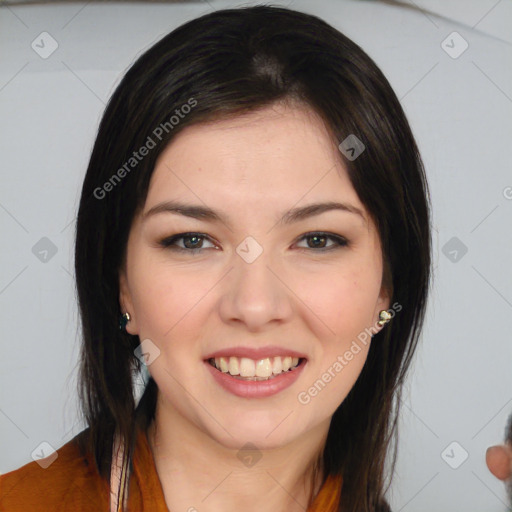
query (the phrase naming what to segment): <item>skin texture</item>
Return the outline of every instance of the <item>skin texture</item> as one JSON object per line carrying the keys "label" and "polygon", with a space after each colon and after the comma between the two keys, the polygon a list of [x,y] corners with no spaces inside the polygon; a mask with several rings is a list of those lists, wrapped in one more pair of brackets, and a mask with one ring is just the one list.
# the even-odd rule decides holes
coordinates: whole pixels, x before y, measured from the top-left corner
{"label": "skin texture", "polygon": [[[319,478],[313,490],[308,484],[312,463],[321,454],[332,414],[350,391],[362,370],[371,343],[361,344],[361,351],[306,405],[299,403],[297,395],[308,388],[347,351],[365,327],[376,329],[379,311],[390,307],[388,295],[381,289],[383,264],[378,233],[350,182],[339,153],[320,118],[304,107],[276,104],[245,116],[184,128],[158,158],[142,215],[159,203],[172,199],[212,208],[229,218],[229,224],[194,219],[168,212],[133,221],[128,242],[126,265],[120,272],[120,306],[132,316],[126,331],[156,344],[161,354],[147,367],[159,388],[156,416],[148,435],[169,510],[188,510],[191,506],[203,511],[304,510],[309,494],[318,490]],[[308,361],[297,381],[280,393],[266,398],[241,398],[218,386],[205,365],[204,358],[215,351],[238,346],[259,348],[271,344],[305,353]],[[335,209],[288,225],[276,223],[283,213],[292,208],[327,201],[345,202],[360,208],[365,217]],[[199,254],[181,253],[159,246],[160,241],[185,231],[206,234]],[[303,235],[323,230],[349,239],[346,248],[328,238],[320,244],[337,248],[323,251]],[[263,249],[261,256],[248,264],[235,250],[250,235]],[[250,441],[263,457],[252,467],[245,467],[237,457],[238,450]],[[195,241],[179,239],[177,246],[201,247]]]}

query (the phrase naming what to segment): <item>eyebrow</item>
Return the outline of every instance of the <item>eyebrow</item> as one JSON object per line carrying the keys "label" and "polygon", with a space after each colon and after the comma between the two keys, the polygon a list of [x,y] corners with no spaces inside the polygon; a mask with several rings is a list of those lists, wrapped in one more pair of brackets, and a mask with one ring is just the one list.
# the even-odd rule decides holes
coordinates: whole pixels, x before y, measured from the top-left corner
{"label": "eyebrow", "polygon": [[[173,213],[200,220],[215,222],[221,222],[230,227],[231,225],[229,219],[226,215],[216,211],[206,206],[188,204],[177,201],[165,201],[154,206],[144,213],[142,218],[143,222],[154,215],[162,213]],[[304,206],[291,209],[283,214],[277,223],[282,224],[291,224],[313,216],[319,215],[325,212],[335,210],[346,212],[359,216],[366,224],[366,218],[362,210],[350,204],[330,201],[332,202],[315,203]]]}

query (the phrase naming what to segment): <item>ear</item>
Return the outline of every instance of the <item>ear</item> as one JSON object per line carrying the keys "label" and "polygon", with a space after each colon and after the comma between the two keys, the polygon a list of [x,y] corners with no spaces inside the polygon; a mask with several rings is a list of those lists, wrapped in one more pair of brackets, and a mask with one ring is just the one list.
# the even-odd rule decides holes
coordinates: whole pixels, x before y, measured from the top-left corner
{"label": "ear", "polygon": [[135,335],[139,334],[137,323],[135,310],[133,304],[132,297],[129,288],[126,270],[123,266],[119,271],[119,301],[121,313],[129,312],[130,316],[130,321],[126,325],[126,331],[130,334]]}
{"label": "ear", "polygon": [[512,476],[512,447],[507,444],[503,445],[499,445],[488,448],[486,454],[486,464],[493,475],[500,480],[506,480]]}

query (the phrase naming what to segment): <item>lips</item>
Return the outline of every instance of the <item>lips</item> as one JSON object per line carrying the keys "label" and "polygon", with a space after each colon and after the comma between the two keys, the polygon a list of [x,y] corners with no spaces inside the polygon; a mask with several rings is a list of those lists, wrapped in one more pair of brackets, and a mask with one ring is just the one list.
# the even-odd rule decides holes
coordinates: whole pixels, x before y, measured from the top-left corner
{"label": "lips", "polygon": [[214,382],[230,394],[249,399],[259,399],[278,394],[293,385],[296,380],[299,379],[306,365],[306,359],[300,359],[297,367],[288,371],[266,378],[232,376],[228,373],[222,372],[206,361],[204,363],[205,367],[212,377]]}
{"label": "lips", "polygon": [[217,351],[210,354],[205,358],[204,362],[217,383],[221,385],[224,389],[238,396],[249,398],[261,398],[273,395],[291,386],[301,373],[307,361],[305,355],[296,351],[276,346],[268,346],[257,348],[237,347]]}

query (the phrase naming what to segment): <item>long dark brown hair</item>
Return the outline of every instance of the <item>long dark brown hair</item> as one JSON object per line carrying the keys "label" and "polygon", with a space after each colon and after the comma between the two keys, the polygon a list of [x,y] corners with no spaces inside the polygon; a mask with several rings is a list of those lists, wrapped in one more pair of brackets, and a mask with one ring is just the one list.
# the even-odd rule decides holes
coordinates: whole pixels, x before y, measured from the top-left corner
{"label": "long dark brown hair", "polygon": [[[280,7],[262,5],[253,7],[219,10],[182,24],[142,54],[128,70],[109,101],[101,121],[83,185],[76,226],[75,272],[83,338],[80,362],[79,394],[87,431],[81,438],[81,450],[93,453],[99,474],[109,481],[113,436],[116,428],[132,451],[137,426],[148,427],[154,417],[158,388],[151,377],[137,406],[133,381],[143,365],[133,353],[140,343],[139,337],[119,330],[119,270],[124,261],[128,236],[134,216],[143,208],[156,159],[177,133],[194,124],[246,113],[279,101],[294,100],[311,108],[322,117],[336,146],[353,134],[366,146],[362,154],[354,160],[339,152],[354,188],[379,230],[384,262],[383,283],[390,293],[391,303],[399,303],[403,308],[384,329],[374,336],[365,365],[353,388],[333,415],[321,462],[323,476],[343,474],[343,490],[339,511],[354,512],[385,510],[386,463],[391,477],[396,461],[397,422],[402,388],[423,324],[431,274],[430,198],[422,163],[413,135],[397,97],[379,68],[359,46],[318,17]],[[134,162],[132,154],[150,142],[154,143],[147,155]]]}

